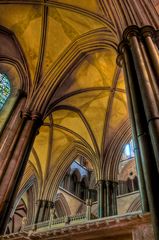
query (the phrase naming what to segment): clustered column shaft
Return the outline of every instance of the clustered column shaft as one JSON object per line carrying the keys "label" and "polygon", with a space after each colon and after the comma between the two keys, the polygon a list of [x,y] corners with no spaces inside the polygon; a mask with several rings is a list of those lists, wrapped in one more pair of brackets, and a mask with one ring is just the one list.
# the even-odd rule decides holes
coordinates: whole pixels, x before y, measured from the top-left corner
{"label": "clustered column shaft", "polygon": [[27,163],[28,157],[31,149],[38,130],[42,123],[42,119],[40,114],[27,111],[23,111],[21,115],[21,119],[18,125],[18,129],[15,133],[11,146],[8,152],[4,157],[3,160],[6,164],[5,165],[5,175],[3,171],[0,177],[0,230],[0,234],[3,234],[9,218],[16,194]]}
{"label": "clustered column shaft", "polygon": [[[123,40],[119,46],[119,52],[118,63],[123,66],[124,72],[130,117],[132,124],[133,136],[135,148],[137,166],[143,211],[148,211],[148,204],[149,203],[154,231],[156,240],[159,239],[159,191],[156,190],[156,184],[159,180],[159,172],[158,174],[159,166],[159,102],[158,76],[158,64],[159,66],[158,50],[155,41],[155,30],[151,27],[147,26],[140,29],[136,26],[130,26],[125,31],[123,35]],[[148,198],[148,203],[147,202],[147,196]]]}
{"label": "clustered column shaft", "polygon": [[99,180],[97,184],[98,184],[98,217],[101,218],[106,216],[110,216],[118,214],[117,213],[117,182],[115,182],[108,180]]}
{"label": "clustered column shaft", "polygon": [[37,210],[36,214],[35,223],[46,221],[50,219],[50,212],[53,207],[54,209],[54,203],[52,201],[44,200],[38,200],[37,203]]}

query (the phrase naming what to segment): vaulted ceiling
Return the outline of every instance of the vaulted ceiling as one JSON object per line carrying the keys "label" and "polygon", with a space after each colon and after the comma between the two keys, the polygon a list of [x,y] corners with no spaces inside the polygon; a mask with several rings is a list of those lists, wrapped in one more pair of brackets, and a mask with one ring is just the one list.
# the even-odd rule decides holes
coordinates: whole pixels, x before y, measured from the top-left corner
{"label": "vaulted ceiling", "polygon": [[[47,116],[36,139],[31,153],[29,159],[31,164],[36,170],[36,172],[43,186],[45,186],[46,182],[57,177],[57,182],[59,181],[71,162],[77,154],[82,154],[92,161],[98,179],[102,177],[102,168],[105,164],[106,154],[107,149],[118,130],[127,120],[128,116],[124,81],[122,72],[116,64],[116,49],[117,43],[114,35],[115,31],[112,22],[105,13],[103,7],[103,2],[99,0],[46,0],[42,1],[38,0],[0,0],[0,24],[13,32],[18,40],[24,53],[29,68],[31,84],[29,96],[48,75],[52,76],[51,80],[56,81],[55,73],[60,75],[63,58],[69,65],[70,49],[75,43],[76,48],[81,47],[77,45],[82,36],[87,38],[87,34],[100,31],[111,36],[112,40],[107,45],[96,50],[89,48],[89,41],[91,41],[91,36],[88,37],[87,49],[83,50],[83,57],[76,61],[76,63],[68,73],[66,78],[60,82],[56,90],[52,96],[51,102]],[[62,175],[57,172],[63,169]],[[55,74],[49,75],[50,71]],[[56,73],[53,72],[56,67]]]}

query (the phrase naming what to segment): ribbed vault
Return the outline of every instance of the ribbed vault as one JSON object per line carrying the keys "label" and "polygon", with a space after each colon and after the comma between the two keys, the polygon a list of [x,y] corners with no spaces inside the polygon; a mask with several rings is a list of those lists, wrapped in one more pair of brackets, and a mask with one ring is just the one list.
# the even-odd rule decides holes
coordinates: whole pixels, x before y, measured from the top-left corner
{"label": "ribbed vault", "polygon": [[[24,67],[19,72],[23,73],[28,84],[26,84],[27,94],[27,102],[26,107],[31,110],[39,112],[43,115],[44,123],[37,136],[31,153],[29,159],[39,182],[39,197],[52,199],[60,182],[71,162],[79,155],[83,155],[91,162],[96,174],[96,179],[110,178],[115,180],[115,174],[121,149],[121,145],[130,139],[130,126],[128,120],[126,97],[123,75],[122,71],[116,66],[116,51],[120,38],[121,33],[128,25],[135,24],[142,26],[145,22],[147,12],[143,10],[143,17],[137,19],[137,15],[133,13],[136,6],[136,0],[133,1],[132,7],[129,7],[128,1],[103,0],[88,0],[89,4],[84,0],[47,0],[43,1],[39,0],[2,0],[0,3],[0,21],[1,25],[13,33],[12,37],[7,38],[8,43],[14,42],[21,53],[25,58],[15,57],[14,62],[8,51],[0,53],[0,67],[4,64],[16,64]],[[154,10],[154,15],[151,21],[153,26],[157,27],[157,17],[155,7]],[[118,2],[127,2],[119,6]],[[123,18],[123,11],[125,11],[125,18]],[[158,6],[158,1],[153,2]],[[138,2],[142,7],[142,1]],[[151,1],[148,4],[154,5]],[[113,7],[115,3],[116,8]]]}

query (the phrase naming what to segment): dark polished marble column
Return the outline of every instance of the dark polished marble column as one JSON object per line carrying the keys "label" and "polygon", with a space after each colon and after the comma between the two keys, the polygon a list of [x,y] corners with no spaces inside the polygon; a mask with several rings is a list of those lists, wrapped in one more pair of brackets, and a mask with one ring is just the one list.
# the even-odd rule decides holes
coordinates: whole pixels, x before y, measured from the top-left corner
{"label": "dark polished marble column", "polygon": [[[38,130],[42,123],[42,118],[40,114],[32,112],[27,111],[23,111],[21,117],[21,121],[19,125],[18,131],[16,133],[12,142],[9,150],[3,160],[7,163],[4,170],[1,174],[0,183],[0,234],[4,233],[6,225],[7,225],[14,201],[19,186],[23,175],[32,146]],[[5,175],[4,173],[5,170]]]}
{"label": "dark polished marble column", "polygon": [[155,237],[156,240],[159,239],[159,191],[156,191],[156,183],[159,182],[159,174],[157,169],[159,156],[157,153],[159,149],[156,150],[156,146],[158,146],[159,142],[159,118],[158,103],[156,95],[156,89],[153,88],[154,84],[150,69],[148,65],[149,61],[149,56],[147,52],[147,48],[142,41],[142,34],[141,30],[136,26],[129,26],[125,31],[123,35],[124,39],[119,48],[119,53],[123,56],[126,76],[125,80],[128,79],[128,81],[130,92],[131,93],[127,92],[128,96],[130,94],[132,102],[134,119],[135,123],[137,138],[141,156],[141,160],[144,176],[151,215]]}

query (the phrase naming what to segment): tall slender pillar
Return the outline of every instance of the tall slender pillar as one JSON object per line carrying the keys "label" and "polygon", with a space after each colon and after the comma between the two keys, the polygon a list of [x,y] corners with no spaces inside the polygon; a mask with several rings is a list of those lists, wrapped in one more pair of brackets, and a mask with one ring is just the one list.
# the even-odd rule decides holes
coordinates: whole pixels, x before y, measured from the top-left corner
{"label": "tall slender pillar", "polygon": [[109,180],[99,180],[98,183],[98,217],[100,218],[108,216],[116,215],[117,213],[117,182],[116,182]]}
{"label": "tall slender pillar", "polygon": [[54,203],[52,201],[44,200],[38,200],[36,204],[37,204],[37,210],[36,214],[35,223],[37,223],[49,220],[50,216],[50,212],[53,207],[54,207]]}
{"label": "tall slender pillar", "polygon": [[105,183],[106,193],[105,197],[106,207],[106,212],[105,216],[112,216],[117,214],[117,182],[112,181],[108,180],[106,180]]}
{"label": "tall slender pillar", "polygon": [[87,220],[91,220],[91,214],[92,200],[90,199],[86,199],[86,218]]}
{"label": "tall slender pillar", "polygon": [[[131,79],[131,74],[130,69],[126,65],[125,61],[127,61],[128,64],[127,56],[125,52],[125,59],[120,55],[118,60],[119,60],[118,64],[123,67],[125,80],[125,84],[127,96],[127,100],[129,113],[129,116],[131,120],[131,125],[133,141],[135,157],[136,162],[136,166],[139,182],[139,188],[141,199],[142,210],[143,212],[147,212],[149,211],[149,207],[147,195],[145,182],[142,165],[141,159],[141,155],[140,153],[138,140],[137,135],[137,131],[135,121],[135,115],[133,107],[131,92],[133,89],[130,90],[129,80]],[[126,45],[123,47],[127,47]],[[133,95],[135,92],[132,93]],[[129,69],[129,74],[128,72]]]}
{"label": "tall slender pillar", "polygon": [[117,215],[118,214],[117,207],[117,189],[118,183],[116,182],[112,182],[113,193],[112,198],[112,215]]}
{"label": "tall slender pillar", "polygon": [[105,205],[104,196],[105,180],[98,180],[97,184],[98,188],[98,194],[97,192],[98,196],[98,217],[100,218],[104,217],[104,213]]}
{"label": "tall slender pillar", "polygon": [[146,48],[147,53],[149,57],[149,58],[152,68],[153,69],[157,84],[158,86],[159,74],[159,52],[157,46],[157,34],[153,27],[151,26],[143,26],[145,27],[141,28],[141,34],[143,41],[144,44]]}
{"label": "tall slender pillar", "polygon": [[156,183],[159,182],[159,176],[157,166],[157,162],[155,150],[154,145],[158,138],[151,138],[156,128],[156,134],[153,135],[158,136],[158,109],[156,100],[152,86],[152,82],[150,81],[150,77],[145,59],[147,60],[147,62],[149,57],[145,58],[146,49],[143,50],[143,46],[140,39],[139,30],[136,26],[132,26],[127,28],[124,34],[124,42],[120,44],[119,51],[123,55],[126,69],[132,103],[134,115],[137,137],[140,151],[141,155],[141,159],[147,193],[149,205],[151,213],[152,222],[155,235],[155,239],[158,240],[159,238],[159,191],[156,191]]}
{"label": "tall slender pillar", "polygon": [[10,119],[8,121],[7,119],[7,124],[5,125],[5,129],[1,132],[0,141],[0,180],[2,177],[4,173],[5,175],[5,170],[8,163],[6,158],[5,157],[8,152],[9,152],[13,142],[16,134],[17,134],[18,130],[20,127],[21,122],[20,113],[24,107],[26,100],[26,96],[24,92],[23,91],[19,91],[19,95],[17,101],[16,100],[16,105],[12,111],[12,115],[10,115]]}
{"label": "tall slender pillar", "polygon": [[112,216],[112,193],[113,195],[112,186],[112,182],[108,180],[106,182],[105,180],[106,186],[106,196],[105,194],[106,200],[106,216]]}
{"label": "tall slender pillar", "polygon": [[38,130],[42,123],[42,119],[40,114],[27,111],[24,111],[21,116],[21,121],[19,125],[19,128],[15,135],[12,143],[8,152],[3,160],[8,164],[5,167],[5,175],[4,172],[1,173],[0,186],[0,234],[4,233],[10,214],[19,185],[23,175],[32,146]]}
{"label": "tall slender pillar", "polygon": [[[145,113],[146,118],[149,131],[149,135],[151,139],[152,146],[158,168],[158,172],[159,170],[159,100],[155,98],[159,95],[159,93],[158,89],[154,88],[154,84],[152,76],[150,74],[148,65],[152,65],[149,60],[149,56],[147,53],[147,49],[141,40],[141,30],[134,26],[130,28],[128,28],[125,32],[125,39],[127,39],[128,40],[131,47],[131,50],[134,62],[135,70],[137,75],[139,87],[140,88],[141,96]],[[157,57],[155,58],[158,55],[153,53],[154,55],[155,61],[159,61]],[[146,41],[151,39],[148,35],[145,40]],[[153,62],[154,70],[158,68],[154,66]]]}

